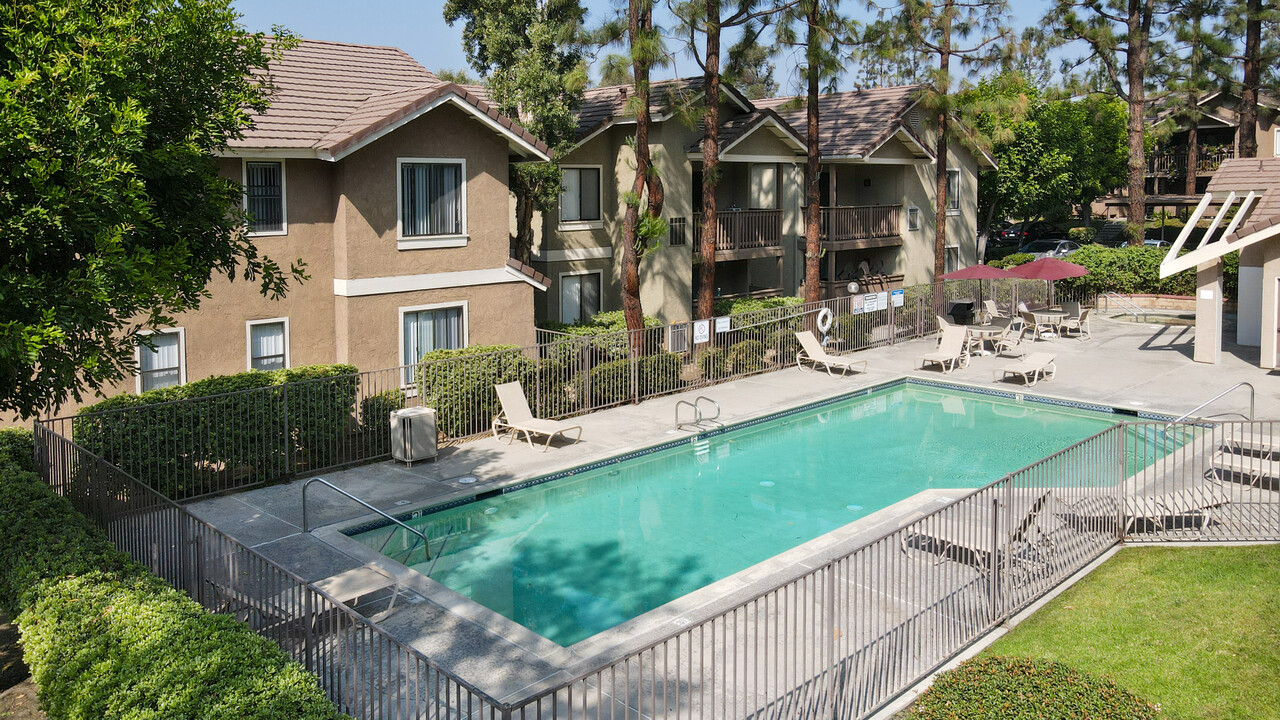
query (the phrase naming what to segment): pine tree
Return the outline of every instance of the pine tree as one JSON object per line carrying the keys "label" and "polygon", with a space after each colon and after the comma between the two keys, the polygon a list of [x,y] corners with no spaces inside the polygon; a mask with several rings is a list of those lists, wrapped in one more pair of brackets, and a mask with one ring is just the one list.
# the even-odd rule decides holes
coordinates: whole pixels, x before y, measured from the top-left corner
{"label": "pine tree", "polygon": [[1280,40],[1276,37],[1280,29],[1280,6],[1272,0],[1235,0],[1225,5],[1223,18],[1217,30],[1221,36],[1243,38],[1243,45],[1234,52],[1222,54],[1224,60],[1238,62],[1241,68],[1239,121],[1237,133],[1237,157],[1257,157],[1257,110],[1260,92],[1265,87],[1275,89],[1280,83],[1280,75],[1274,66],[1280,57]]}
{"label": "pine tree", "polygon": [[1146,212],[1145,190],[1146,88],[1148,67],[1154,51],[1159,56],[1158,39],[1164,29],[1164,20],[1168,12],[1166,0],[1056,0],[1053,9],[1045,19],[1045,24],[1056,27],[1064,41],[1081,41],[1089,50],[1088,55],[1069,64],[1074,66],[1089,65],[1112,92],[1126,101],[1128,107],[1129,167],[1127,188],[1129,225],[1126,230],[1130,244],[1142,245]]}
{"label": "pine tree", "polygon": [[1184,194],[1196,195],[1199,147],[1197,125],[1207,114],[1200,104],[1209,94],[1222,88],[1232,70],[1223,58],[1233,51],[1228,39],[1212,31],[1212,23],[1222,12],[1222,0],[1179,0],[1171,18],[1172,44],[1165,61],[1155,67],[1154,78],[1166,91],[1164,106],[1176,127],[1187,127],[1187,135],[1184,183]]}
{"label": "pine tree", "polygon": [[961,69],[990,65],[999,61],[1000,42],[1010,40],[1010,31],[1004,22],[1010,11],[1007,0],[904,0],[896,5],[885,6],[869,3],[878,13],[878,19],[867,31],[864,56],[871,51],[879,60],[878,67],[925,82],[919,94],[920,106],[932,117],[935,128],[936,183],[934,278],[945,273],[946,222],[948,201],[947,166],[951,140],[963,137],[961,128],[953,125],[952,119],[964,110],[959,106],[957,91],[964,84],[957,81]]}

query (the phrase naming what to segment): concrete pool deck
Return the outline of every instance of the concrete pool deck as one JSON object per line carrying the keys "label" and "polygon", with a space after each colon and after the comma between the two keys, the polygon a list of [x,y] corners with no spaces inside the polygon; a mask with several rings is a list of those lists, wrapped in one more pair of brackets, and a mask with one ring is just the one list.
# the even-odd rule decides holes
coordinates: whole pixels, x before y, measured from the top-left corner
{"label": "concrete pool deck", "polygon": [[[513,623],[479,612],[426,578],[405,576],[401,568],[341,535],[331,526],[365,517],[368,511],[317,485],[309,499],[313,526],[330,526],[319,532],[302,533],[302,480],[189,504],[192,513],[311,581],[366,564],[377,564],[398,574],[411,596],[379,625],[463,678],[483,681],[483,689],[500,698],[554,678],[596,655],[668,630],[671,622],[747,597],[783,574],[794,574],[810,564],[805,558],[827,556],[836,549],[852,549],[901,525],[902,521],[948,496],[947,490],[914,496],[852,525],[835,538],[820,538],[698,592],[658,609],[644,628],[630,622],[566,650]],[[1005,357],[975,357],[968,367],[949,374],[914,370],[917,358],[933,349],[934,340],[926,338],[858,353],[869,362],[869,373],[840,378],[793,368],[590,414],[576,420],[584,426],[583,443],[557,445],[544,454],[524,444],[509,445],[486,438],[444,449],[439,460],[408,467],[388,461],[321,475],[327,480],[389,513],[447,501],[693,434],[673,430],[675,402],[704,394],[720,403],[723,423],[734,423],[908,376],[1019,391],[1020,383],[992,381],[992,371],[1013,361]],[[1031,388],[1030,393],[1179,416],[1235,382],[1252,381],[1258,389],[1257,417],[1280,418],[1280,378],[1256,367],[1257,349],[1227,345],[1220,366],[1199,365],[1190,360],[1193,332],[1189,327],[1138,324],[1095,320],[1093,340],[1062,339],[1036,342],[1034,349],[1057,354],[1058,377]],[[1248,411],[1248,393],[1239,391],[1208,412]]]}

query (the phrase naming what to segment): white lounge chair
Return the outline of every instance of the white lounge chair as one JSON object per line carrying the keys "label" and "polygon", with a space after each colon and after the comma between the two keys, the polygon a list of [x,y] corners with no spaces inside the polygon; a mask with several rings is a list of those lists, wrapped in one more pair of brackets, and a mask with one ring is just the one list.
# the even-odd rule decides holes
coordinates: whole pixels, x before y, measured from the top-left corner
{"label": "white lounge chair", "polygon": [[950,373],[958,367],[968,367],[969,355],[967,351],[967,341],[968,333],[966,328],[962,326],[950,326],[944,328],[938,348],[935,352],[924,355],[920,360],[919,368],[923,369],[926,364],[938,364],[942,369],[942,373]]}
{"label": "white lounge chair", "polygon": [[1008,316],[1002,313],[999,309],[997,303],[993,300],[983,300],[983,306],[989,321],[993,320],[996,318],[1007,318]]}
{"label": "white lounge chair", "polygon": [[1055,358],[1053,354],[1042,352],[1036,352],[1026,356],[1020,361],[996,370],[993,378],[1000,381],[1010,375],[1020,375],[1027,386],[1034,386],[1040,379],[1051,380],[1056,373]]}
{"label": "white lounge chair", "polygon": [[810,330],[794,333],[801,345],[801,350],[797,352],[797,365],[803,367],[806,361],[813,365],[816,371],[816,366],[820,364],[824,366],[828,374],[834,376],[833,369],[840,369],[842,376],[855,369],[854,365],[861,365],[860,372],[866,373],[867,369],[867,361],[836,356],[828,354]]}
{"label": "white lounge chair", "polygon": [[995,351],[996,355],[1008,354],[1020,357],[1026,353],[1014,351],[1016,347],[1021,344],[1022,336],[1022,322],[1015,318],[999,318],[993,318],[992,325],[998,327],[1004,327],[1004,332],[994,340]]}
{"label": "white lounge chair", "polygon": [[[1045,514],[1052,495],[1049,491],[1031,493],[1019,493],[1010,504],[1001,503],[1000,514],[1011,513],[1017,520],[1005,526],[1006,521],[997,517],[988,501],[975,498],[960,503],[932,521],[925,520],[903,534],[902,549],[908,555],[914,550],[937,555],[936,565],[948,560],[970,565],[983,572],[1002,566],[1017,570],[1028,571],[1052,554],[1054,543],[1048,533],[1037,522]],[[990,529],[996,522],[1009,528],[1008,535],[996,539]]]}
{"label": "white lounge chair", "polygon": [[[582,426],[556,421],[536,418],[531,411],[521,384],[517,381],[494,386],[503,411],[493,419],[492,428],[495,438],[501,438],[500,431],[507,431],[509,443],[513,443],[519,433],[523,433],[530,446],[545,452],[553,438],[557,435],[567,438],[567,431],[578,430],[573,443],[580,441],[582,430]],[[532,441],[532,435],[546,436],[546,440],[540,448]]]}
{"label": "white lounge chair", "polygon": [[1089,339],[1091,335],[1089,324],[1090,309],[1084,309],[1075,316],[1068,316],[1061,321],[1060,327],[1064,335],[1072,331],[1081,339]]}
{"label": "white lounge chair", "polygon": [[[1186,528],[1188,521],[1217,522],[1217,510],[1231,503],[1231,498],[1218,482],[1209,481],[1204,484],[1184,487],[1157,495],[1138,492],[1132,479],[1126,482],[1124,493],[1124,534],[1128,535],[1141,524],[1157,531]],[[1114,496],[1101,496],[1082,499],[1068,505],[1068,515],[1064,518],[1075,528],[1098,532],[1114,533],[1120,518],[1118,502]]]}

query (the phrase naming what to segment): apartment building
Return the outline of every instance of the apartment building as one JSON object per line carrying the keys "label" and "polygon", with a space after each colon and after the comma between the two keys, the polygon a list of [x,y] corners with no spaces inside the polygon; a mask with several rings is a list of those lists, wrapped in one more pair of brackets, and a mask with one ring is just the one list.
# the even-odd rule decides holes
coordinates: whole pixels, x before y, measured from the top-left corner
{"label": "apartment building", "polygon": [[[820,99],[822,174],[822,297],[849,295],[851,281],[862,291],[880,291],[933,280],[935,169],[933,130],[916,105],[916,85],[827,94]],[[717,196],[716,295],[723,298],[795,295],[803,285],[804,98],[777,98],[751,101],[726,83],[720,99],[720,183]],[[629,110],[629,85],[589,89],[580,112],[578,146],[564,158],[565,182],[558,211],[545,213],[533,265],[550,279],[550,291],[536,299],[539,318],[571,323],[620,306],[620,241],[625,195],[634,177],[634,154],[629,144],[636,120]],[[694,261],[701,223],[702,128],[687,121],[679,109],[702,102],[701,77],[654,83],[649,104],[655,123],[649,134],[653,157],[666,189],[664,214],[670,225],[669,237],[641,262],[641,299],[646,312],[670,323],[690,319],[695,288]],[[954,145],[946,161],[949,181],[947,264],[954,269],[976,262],[977,172],[994,166],[990,158]]]}
{"label": "apartment building", "polygon": [[[1229,92],[1217,92],[1206,95],[1199,103],[1200,115],[1196,122],[1196,183],[1195,194],[1203,193],[1219,168],[1224,162],[1238,156],[1240,96]],[[1173,119],[1171,110],[1158,111],[1156,122],[1173,122],[1174,130],[1147,158],[1147,192],[1158,195],[1181,195],[1185,193],[1188,173],[1190,123]],[[1280,97],[1263,90],[1258,97],[1256,126],[1257,158],[1280,158]]]}
{"label": "apartment building", "polygon": [[475,93],[439,79],[399,49],[305,40],[269,68],[277,90],[270,107],[241,138],[231,142],[220,160],[221,174],[244,184],[251,222],[247,230],[260,252],[284,266],[301,258],[310,277],[279,301],[263,297],[254,283],[215,278],[200,310],[176,316],[174,325],[151,336],[155,348],[138,347],[139,373],[106,394],[143,391],[248,369],[270,370],[313,363],[348,362],[366,371],[415,362],[430,350],[496,343],[533,344],[535,299],[549,284],[537,271],[509,260],[509,161],[548,160],[548,149],[514,121],[500,115]]}

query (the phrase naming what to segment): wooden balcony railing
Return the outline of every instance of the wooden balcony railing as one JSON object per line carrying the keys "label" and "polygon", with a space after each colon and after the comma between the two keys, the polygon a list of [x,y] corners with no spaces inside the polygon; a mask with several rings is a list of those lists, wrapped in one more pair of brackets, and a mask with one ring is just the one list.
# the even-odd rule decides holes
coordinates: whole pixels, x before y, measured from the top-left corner
{"label": "wooden balcony railing", "polygon": [[842,241],[892,237],[899,236],[901,232],[900,219],[901,205],[889,205],[885,206],[838,206],[821,208],[821,241]]}
{"label": "wooden balcony railing", "polygon": [[[716,248],[717,253],[734,253],[744,251],[767,251],[775,248],[781,253],[782,235],[782,210],[719,210],[716,216],[717,227]],[[688,237],[688,241],[696,250],[700,238],[703,219],[702,213],[695,213],[691,223],[686,223],[684,218],[675,218],[670,221],[672,229],[672,244],[678,244],[675,239]]]}
{"label": "wooden balcony railing", "polygon": [[[1162,176],[1186,176],[1187,148],[1174,148],[1169,150],[1150,153],[1147,159],[1148,174]],[[1216,171],[1223,161],[1236,157],[1234,147],[1229,145],[1202,149],[1197,153],[1197,173],[1210,173]]]}

